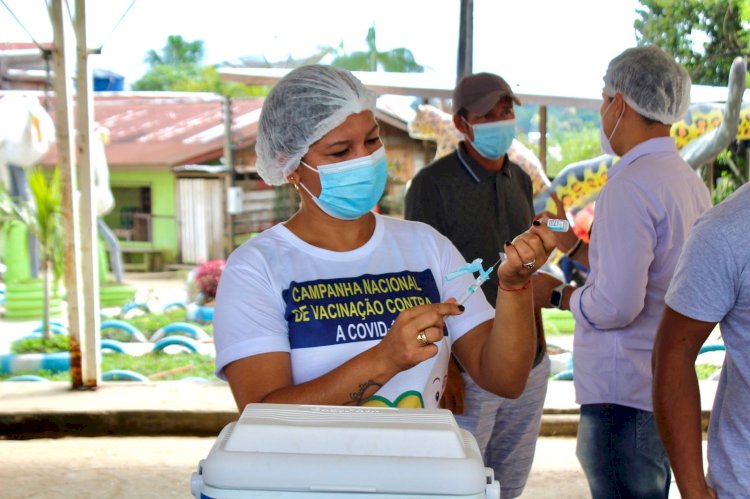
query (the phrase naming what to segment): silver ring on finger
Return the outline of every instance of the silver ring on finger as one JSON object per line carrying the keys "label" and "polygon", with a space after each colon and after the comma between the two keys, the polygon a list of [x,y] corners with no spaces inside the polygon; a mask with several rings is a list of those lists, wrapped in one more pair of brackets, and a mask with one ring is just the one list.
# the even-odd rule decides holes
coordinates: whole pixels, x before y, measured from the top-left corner
{"label": "silver ring on finger", "polygon": [[416,338],[419,343],[423,346],[425,346],[431,343],[428,338],[426,332],[423,330],[417,334]]}
{"label": "silver ring on finger", "polygon": [[535,259],[534,259],[530,262],[528,262],[522,263],[522,266],[527,269],[532,270],[534,269],[535,263]]}

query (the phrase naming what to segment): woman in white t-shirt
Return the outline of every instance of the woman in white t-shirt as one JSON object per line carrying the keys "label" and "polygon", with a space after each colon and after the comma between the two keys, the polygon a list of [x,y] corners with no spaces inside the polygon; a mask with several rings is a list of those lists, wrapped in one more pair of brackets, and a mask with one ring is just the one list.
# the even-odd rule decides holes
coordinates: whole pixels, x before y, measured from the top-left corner
{"label": "woman in white t-shirt", "polygon": [[407,407],[437,407],[442,394],[451,350],[481,387],[505,397],[518,397],[523,390],[537,347],[529,276],[546,261],[556,238],[539,222],[502,249],[508,257],[497,270],[501,291],[494,311],[481,292],[473,294],[461,305],[456,302],[475,282],[472,272],[455,272],[467,263],[449,241],[427,225],[385,217],[371,212],[383,194],[387,175],[386,156],[374,115],[375,95],[347,70],[313,64],[293,70],[274,87],[264,104],[259,123],[256,151],[258,172],[269,185],[291,182],[301,197],[301,208],[287,221],[270,228],[232,252],[220,281],[214,320],[217,375],[228,380],[239,409],[252,402]]}

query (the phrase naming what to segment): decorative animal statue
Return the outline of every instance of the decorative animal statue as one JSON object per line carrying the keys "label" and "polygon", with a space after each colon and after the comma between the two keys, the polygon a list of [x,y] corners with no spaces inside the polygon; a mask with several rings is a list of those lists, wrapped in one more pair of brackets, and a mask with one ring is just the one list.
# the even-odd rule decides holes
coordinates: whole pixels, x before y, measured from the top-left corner
{"label": "decorative animal statue", "polygon": [[[671,133],[680,149],[680,154],[686,162],[696,169],[711,160],[728,147],[734,139],[750,139],[750,103],[743,104],[742,99],[746,84],[746,64],[743,59],[738,57],[733,62],[729,76],[727,101],[723,106],[718,104],[695,103],[691,105],[685,118],[672,126]],[[607,171],[619,158],[607,155],[597,157],[568,165],[560,171],[547,191],[535,198],[534,205],[536,212],[555,209],[548,193],[556,192],[566,210],[583,207],[587,202],[594,200],[607,179]]]}
{"label": "decorative animal statue", "polygon": [[[735,58],[730,72],[727,104],[707,103],[696,103],[691,105],[685,118],[672,126],[671,134],[675,139],[681,155],[692,167],[697,168],[714,158],[735,139],[750,139],[750,103],[741,103],[745,87],[746,64],[742,58]],[[537,157],[519,141],[514,140],[508,152],[510,159],[522,166],[532,179],[534,187],[534,206],[536,212],[554,209],[548,193],[555,191],[567,210],[578,208],[595,199],[607,179],[607,170],[620,158],[604,155],[571,164],[562,169],[551,183],[547,177]],[[453,151],[464,137],[453,124],[451,115],[431,105],[420,105],[413,121],[408,124],[409,135],[416,139],[437,141],[436,159]]]}
{"label": "decorative animal statue", "polygon": [[[431,105],[424,104],[419,106],[415,117],[408,125],[408,131],[410,136],[415,139],[436,141],[437,145],[435,160],[452,152],[464,138],[462,133],[457,130],[453,124],[452,115]],[[540,161],[535,154],[515,138],[508,151],[509,158],[524,169],[527,174],[531,177],[533,185],[533,193],[535,197],[549,189],[550,181],[546,175]]]}
{"label": "decorative animal statue", "polygon": [[9,93],[0,99],[0,165],[12,164],[21,167],[31,166],[44,156],[55,141],[55,127],[52,118],[42,106],[37,98],[24,94]]}
{"label": "decorative animal statue", "polygon": [[[9,93],[0,99],[0,181],[12,197],[22,202],[31,202],[31,196],[24,168],[33,165],[44,156],[55,141],[55,127],[52,118],[42,106],[37,98],[21,93]],[[39,261],[38,246],[35,238],[26,235],[26,229],[16,228],[12,237],[19,237],[20,247],[24,246],[23,242],[27,240],[28,254],[23,254],[31,261],[23,268],[7,268],[5,275],[6,282],[15,279],[21,280],[38,276]],[[7,238],[12,236],[6,233]]]}
{"label": "decorative animal statue", "polygon": [[[34,166],[48,151],[55,141],[55,126],[52,118],[35,96],[18,92],[5,94],[0,100],[0,182],[8,187],[8,191],[13,197],[26,202],[30,201],[25,169]],[[90,156],[94,171],[94,199],[97,216],[102,218],[114,208],[114,198],[109,183],[109,170],[105,153],[105,144],[108,140],[109,132],[106,128],[98,128],[92,137]],[[116,238],[99,217],[98,226],[110,249],[112,266],[118,282],[122,282],[122,260]],[[29,243],[30,257],[30,274],[21,269],[10,269],[21,272],[20,277],[36,277],[38,262],[35,255],[36,245],[33,241]]]}

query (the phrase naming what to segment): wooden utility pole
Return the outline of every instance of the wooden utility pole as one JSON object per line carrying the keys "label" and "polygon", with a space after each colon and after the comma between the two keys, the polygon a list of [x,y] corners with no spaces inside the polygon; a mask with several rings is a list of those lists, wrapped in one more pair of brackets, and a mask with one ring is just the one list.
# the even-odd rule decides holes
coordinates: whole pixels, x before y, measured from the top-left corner
{"label": "wooden utility pole", "polygon": [[80,269],[82,276],[84,308],[84,320],[80,342],[81,354],[81,380],[73,380],[74,387],[92,388],[98,386],[100,379],[100,308],[97,216],[95,199],[95,188],[96,180],[90,154],[93,129],[94,104],[92,94],[92,74],[89,70],[88,61],[89,52],[87,42],[85,0],[76,0],[74,26],[77,43],[77,70],[76,74],[77,100],[76,110],[78,127],[77,142],[80,199],[81,265]]}
{"label": "wooden utility pole", "polygon": [[[84,277],[93,268],[96,274],[96,264],[91,263],[91,248],[98,240],[90,235],[91,225],[90,217],[80,218],[79,213],[80,205],[87,204],[91,207],[91,171],[85,173],[86,187],[79,197],[76,162],[75,126],[72,111],[74,107],[73,98],[71,60],[67,55],[75,42],[66,31],[63,0],[50,0],[48,5],[50,18],[53,29],[53,56],[54,74],[53,87],[55,95],[56,133],[61,185],[64,267],[64,280],[66,291],[71,360],[71,376],[73,388],[84,388],[95,387],[98,382],[98,328],[98,317],[92,323],[89,319],[93,313],[98,314],[98,289],[95,298],[87,288]],[[82,9],[76,13],[76,25],[85,31],[85,11],[84,0],[76,0],[76,7]],[[85,257],[82,251],[82,222],[87,223],[86,238],[87,251]],[[88,91],[83,96],[79,96],[79,114],[81,107],[88,108]],[[79,73],[78,80],[87,84],[89,77]],[[88,147],[81,147],[80,150],[88,162]],[[90,124],[88,120],[81,122],[86,130],[90,129]],[[84,60],[83,69],[88,74],[87,64]],[[88,109],[82,112],[88,118]],[[87,141],[90,134],[84,131]]]}

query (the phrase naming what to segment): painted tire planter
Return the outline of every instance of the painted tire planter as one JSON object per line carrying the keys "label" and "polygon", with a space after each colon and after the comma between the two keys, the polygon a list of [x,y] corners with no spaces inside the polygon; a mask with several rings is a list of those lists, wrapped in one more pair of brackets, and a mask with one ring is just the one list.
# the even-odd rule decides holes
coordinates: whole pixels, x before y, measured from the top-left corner
{"label": "painted tire planter", "polygon": [[100,328],[100,333],[107,329],[115,329],[130,334],[131,341],[141,342],[145,342],[147,341],[144,335],[138,329],[128,322],[116,319],[109,319],[111,320],[102,321]]}
{"label": "painted tire planter", "polygon": [[194,353],[197,353],[199,349],[198,343],[190,338],[182,336],[168,336],[157,341],[154,346],[152,352],[161,352],[166,348],[172,346],[180,346]]}
{"label": "painted tire planter", "polygon": [[18,382],[48,382],[48,379],[40,376],[34,375],[17,375],[19,376],[14,376],[5,380],[5,381]]}
{"label": "painted tire planter", "polygon": [[205,341],[210,339],[210,336],[201,328],[193,324],[182,322],[175,322],[159,329],[151,336],[150,341],[155,342],[169,335],[182,334],[193,338],[200,341]]}
{"label": "painted tire planter", "polygon": [[111,351],[115,353],[127,353],[125,348],[122,342],[116,340],[110,339],[104,338],[106,339],[101,339],[100,345],[101,351],[107,350]]}
{"label": "painted tire planter", "polygon": [[168,304],[163,307],[163,312],[166,312],[165,313],[174,308],[179,308],[185,310],[187,310],[187,306],[185,303],[181,302],[173,302]]}
{"label": "painted tire planter", "polygon": [[57,352],[55,353],[31,353],[18,355],[12,354],[8,354],[0,355],[0,373],[9,374],[27,372],[35,372],[43,370],[54,372],[65,372],[70,370],[70,352]]}
{"label": "painted tire planter", "polygon": [[128,370],[112,370],[106,372],[102,374],[102,381],[128,381],[147,382],[150,380],[145,376],[136,372]]}
{"label": "painted tire planter", "polygon": [[126,314],[134,310],[139,310],[145,313],[150,313],[151,311],[147,304],[145,303],[129,302],[122,306],[121,310],[122,314]]}
{"label": "painted tire planter", "polygon": [[[20,320],[40,319],[44,314],[44,282],[41,280],[30,280],[32,281],[14,282],[10,282],[6,283],[4,308],[5,310],[4,315],[5,319]],[[53,291],[50,300],[50,307],[51,315],[56,317],[61,315],[62,309],[62,299],[59,293]]]}
{"label": "painted tire planter", "polygon": [[574,373],[572,369],[570,370],[563,371],[553,376],[554,381],[555,380],[560,381],[572,381],[574,378]]}
{"label": "painted tire planter", "polygon": [[171,309],[180,308],[186,311],[187,320],[203,323],[209,323],[213,321],[214,311],[214,307],[202,305],[195,303],[186,304],[182,302],[174,302],[167,305],[162,310],[166,312]]}
{"label": "painted tire planter", "polygon": [[559,354],[549,355],[550,361],[550,371],[552,375],[556,375],[560,373],[573,370],[573,357],[572,352],[566,352]]}
{"label": "painted tire planter", "polygon": [[[63,325],[56,321],[50,322],[50,329],[53,334],[58,334],[67,335],[67,328]],[[40,325],[35,328],[30,336],[35,337],[41,336],[44,329],[44,325]]]}
{"label": "painted tire planter", "polygon": [[726,351],[725,345],[723,344],[718,343],[715,343],[711,344],[704,344],[699,351],[699,355],[704,353],[718,351]]}
{"label": "painted tire planter", "polygon": [[190,303],[186,308],[187,316],[188,320],[203,323],[209,323],[213,321],[214,311],[214,307],[210,306],[201,305],[196,303]]}

